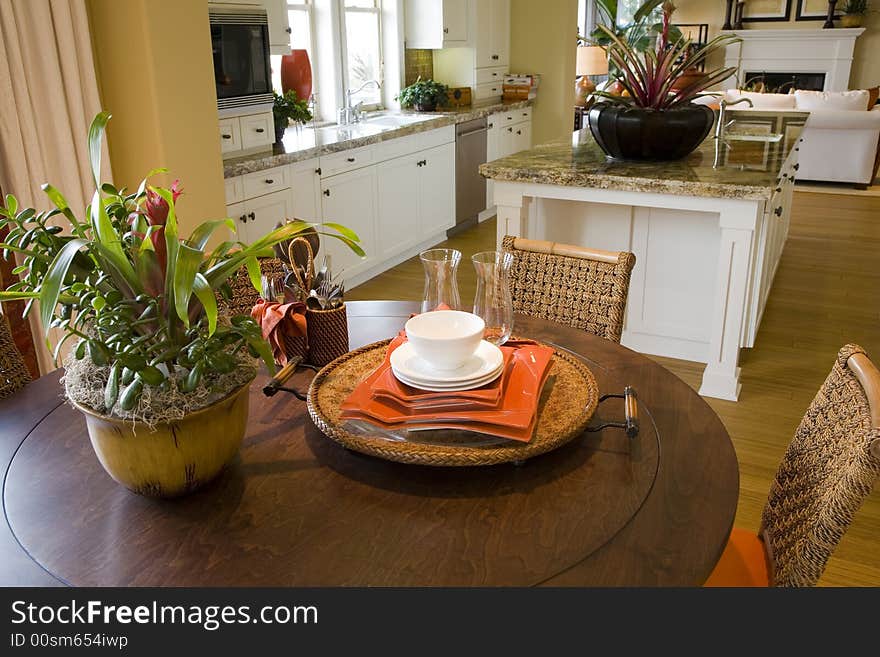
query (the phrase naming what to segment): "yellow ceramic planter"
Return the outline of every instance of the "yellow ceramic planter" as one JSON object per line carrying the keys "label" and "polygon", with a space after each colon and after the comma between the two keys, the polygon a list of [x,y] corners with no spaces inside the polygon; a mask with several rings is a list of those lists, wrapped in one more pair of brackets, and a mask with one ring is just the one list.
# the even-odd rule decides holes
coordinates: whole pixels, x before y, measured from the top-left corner
{"label": "yellow ceramic planter", "polygon": [[164,498],[177,496],[191,492],[213,479],[234,457],[238,451],[246,430],[248,414],[249,383],[210,406],[190,414],[178,421],[159,424],[153,429],[146,425],[102,415],[75,403],[75,407],[85,415],[91,443],[103,467],[114,480],[141,495]]}

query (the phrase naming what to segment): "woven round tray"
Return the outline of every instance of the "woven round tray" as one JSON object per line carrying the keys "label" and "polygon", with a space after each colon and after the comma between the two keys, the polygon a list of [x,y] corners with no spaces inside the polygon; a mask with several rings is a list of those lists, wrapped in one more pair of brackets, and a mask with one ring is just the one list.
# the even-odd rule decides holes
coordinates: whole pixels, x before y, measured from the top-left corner
{"label": "woven round tray", "polygon": [[435,466],[478,466],[521,461],[553,450],[567,443],[584,431],[596,408],[598,401],[598,386],[592,373],[584,363],[566,352],[555,350],[548,379],[543,391],[535,434],[529,443],[518,443],[509,440],[495,441],[489,436],[487,445],[481,447],[474,439],[475,434],[463,431],[442,431],[442,441],[430,442],[394,440],[377,428],[375,435],[354,433],[345,428],[345,420],[340,420],[340,406],[358,384],[382,363],[390,340],[384,340],[348,353],[330,363],[317,374],[308,390],[308,409],[313,422],[325,435],[351,450],[397,462]]}

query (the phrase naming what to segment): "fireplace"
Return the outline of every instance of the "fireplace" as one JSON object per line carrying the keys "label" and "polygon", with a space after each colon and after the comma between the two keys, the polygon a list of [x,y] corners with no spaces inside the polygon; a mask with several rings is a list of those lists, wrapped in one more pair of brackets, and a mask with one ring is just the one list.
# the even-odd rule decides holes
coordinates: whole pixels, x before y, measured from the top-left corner
{"label": "fireplace", "polygon": [[744,84],[742,88],[760,90],[767,93],[788,93],[792,90],[799,90],[822,91],[825,87],[825,73],[784,72],[748,71],[743,76]]}
{"label": "fireplace", "polygon": [[857,38],[864,32],[864,28],[841,28],[829,29],[797,28],[793,29],[759,29],[728,31],[724,33],[738,36],[738,40],[727,45],[725,55],[725,66],[737,68],[738,74],[721,83],[723,88],[732,88],[738,84],[743,85],[753,76],[772,75],[774,79],[765,82],[768,89],[781,88],[784,94],[792,85],[792,75],[796,88],[829,91],[842,91],[848,89],[854,46]]}

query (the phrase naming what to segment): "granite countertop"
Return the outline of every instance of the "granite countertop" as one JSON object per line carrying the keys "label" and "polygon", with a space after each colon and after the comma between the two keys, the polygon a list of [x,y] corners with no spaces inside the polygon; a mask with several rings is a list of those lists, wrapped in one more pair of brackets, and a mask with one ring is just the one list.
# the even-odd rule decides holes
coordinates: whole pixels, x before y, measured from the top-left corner
{"label": "granite countertop", "polygon": [[[286,131],[281,145],[276,144],[271,151],[224,160],[224,179],[328,154],[360,147],[485,117],[493,113],[524,108],[533,104],[529,101],[495,102],[456,108],[440,112],[427,113],[404,110],[379,112],[369,116],[368,120],[348,126],[331,125],[324,127],[313,128],[309,126],[289,127]],[[401,126],[384,125],[373,121],[384,117],[412,117],[416,122]]]}
{"label": "granite countertop", "polygon": [[[480,172],[483,176],[499,181],[523,182],[614,190],[722,198],[769,199],[777,185],[783,164],[798,141],[801,130],[809,114],[805,112],[758,112],[745,113],[732,111],[727,114],[736,120],[723,143],[719,144],[711,135],[692,153],[682,160],[662,162],[615,161],[607,157],[594,140],[588,128],[573,133],[572,139],[553,142],[481,165]],[[759,139],[761,134],[768,135],[766,140]]]}

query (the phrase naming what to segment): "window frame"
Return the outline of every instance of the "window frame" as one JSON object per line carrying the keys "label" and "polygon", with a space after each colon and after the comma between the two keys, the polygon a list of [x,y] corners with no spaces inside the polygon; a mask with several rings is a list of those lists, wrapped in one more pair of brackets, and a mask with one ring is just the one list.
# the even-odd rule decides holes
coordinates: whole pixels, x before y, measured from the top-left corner
{"label": "window frame", "polygon": [[377,103],[365,104],[361,106],[364,111],[371,111],[383,109],[383,99],[382,88],[384,88],[385,70],[385,63],[383,25],[383,0],[373,0],[375,4],[371,7],[347,7],[344,0],[336,0],[338,4],[339,18],[339,54],[341,58],[341,77],[339,85],[343,102],[347,102],[348,91],[351,87],[349,76],[349,67],[346,19],[349,12],[354,13],[375,14],[377,23],[377,33],[379,60],[379,72],[378,81],[381,86],[378,92],[379,99]]}

